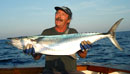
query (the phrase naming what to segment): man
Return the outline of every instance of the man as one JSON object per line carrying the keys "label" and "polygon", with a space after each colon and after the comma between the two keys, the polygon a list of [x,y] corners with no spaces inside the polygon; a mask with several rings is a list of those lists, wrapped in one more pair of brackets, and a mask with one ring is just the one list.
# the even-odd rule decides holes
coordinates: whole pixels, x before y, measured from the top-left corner
{"label": "man", "polygon": [[[45,69],[43,73],[44,74],[51,74],[59,72],[63,74],[68,74],[70,72],[75,72],[76,70],[76,58],[74,53],[73,55],[69,56],[71,55],[46,55],[45,60]],[[67,7],[63,6],[61,7],[55,7],[56,12],[55,15],[55,27],[50,28],[43,31],[41,35],[57,35],[68,34],[77,33],[77,30],[73,28],[69,28],[70,22],[72,18],[72,13],[70,9]],[[80,47],[81,45],[81,49],[84,49],[77,52],[80,57],[85,58],[87,54],[87,50],[85,49],[87,49],[91,46],[88,45],[91,44],[87,41],[86,43],[86,41],[82,41]],[[37,53],[34,55],[33,56],[35,60],[41,59],[39,58],[43,55],[42,54]],[[31,48],[33,47],[31,45],[27,45]]]}

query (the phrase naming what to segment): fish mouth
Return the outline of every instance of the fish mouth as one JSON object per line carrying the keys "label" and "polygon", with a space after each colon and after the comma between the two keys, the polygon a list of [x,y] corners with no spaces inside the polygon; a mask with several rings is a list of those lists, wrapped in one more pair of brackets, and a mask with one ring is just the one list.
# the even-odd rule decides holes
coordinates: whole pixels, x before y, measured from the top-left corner
{"label": "fish mouth", "polygon": [[9,45],[13,45],[13,41],[15,40],[19,40],[19,38],[17,37],[13,37],[15,38],[7,38],[7,42],[5,42]]}
{"label": "fish mouth", "polygon": [[12,40],[8,39],[6,43],[9,45],[13,45],[12,42]]}
{"label": "fish mouth", "polygon": [[9,40],[14,39],[12,38],[6,38]]}
{"label": "fish mouth", "polygon": [[6,38],[9,40],[15,39],[18,40],[20,38],[18,37],[12,37],[10,38]]}

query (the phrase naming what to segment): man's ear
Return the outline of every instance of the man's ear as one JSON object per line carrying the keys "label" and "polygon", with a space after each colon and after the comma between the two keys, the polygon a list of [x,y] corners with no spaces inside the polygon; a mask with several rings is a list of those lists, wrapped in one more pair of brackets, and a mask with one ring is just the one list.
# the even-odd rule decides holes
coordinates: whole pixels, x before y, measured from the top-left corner
{"label": "man's ear", "polygon": [[68,19],[67,23],[70,23],[71,19]]}
{"label": "man's ear", "polygon": [[69,27],[71,20],[72,19],[68,19],[67,23],[68,27]]}

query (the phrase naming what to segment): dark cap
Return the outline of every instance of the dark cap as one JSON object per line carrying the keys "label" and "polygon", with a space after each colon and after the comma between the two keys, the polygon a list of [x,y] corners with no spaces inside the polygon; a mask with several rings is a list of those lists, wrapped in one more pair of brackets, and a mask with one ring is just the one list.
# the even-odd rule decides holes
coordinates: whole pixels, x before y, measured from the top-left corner
{"label": "dark cap", "polygon": [[72,14],[71,10],[67,7],[64,6],[60,7],[56,6],[55,8],[57,12],[59,9],[62,10],[69,15],[70,19],[72,18]]}

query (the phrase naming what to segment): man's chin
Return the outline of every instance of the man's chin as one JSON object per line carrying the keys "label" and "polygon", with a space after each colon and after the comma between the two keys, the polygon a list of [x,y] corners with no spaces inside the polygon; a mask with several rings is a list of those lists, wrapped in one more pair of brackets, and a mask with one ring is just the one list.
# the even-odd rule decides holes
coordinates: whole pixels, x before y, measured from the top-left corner
{"label": "man's chin", "polygon": [[56,22],[57,27],[58,26],[62,26],[62,22]]}
{"label": "man's chin", "polygon": [[63,27],[63,25],[59,24],[57,24],[56,27],[59,28]]}

